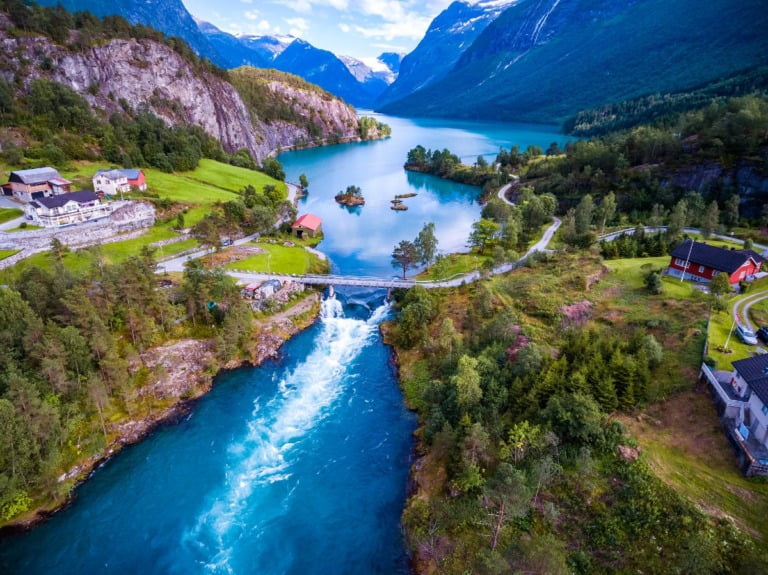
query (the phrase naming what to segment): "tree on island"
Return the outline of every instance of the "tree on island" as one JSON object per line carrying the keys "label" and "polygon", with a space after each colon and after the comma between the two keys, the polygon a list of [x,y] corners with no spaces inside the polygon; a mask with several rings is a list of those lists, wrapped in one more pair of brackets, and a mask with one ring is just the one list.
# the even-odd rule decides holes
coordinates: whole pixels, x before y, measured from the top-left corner
{"label": "tree on island", "polygon": [[303,173],[299,175],[299,184],[302,190],[306,190],[307,189],[309,184],[307,176]]}
{"label": "tree on island", "polygon": [[416,247],[414,243],[407,240],[402,240],[393,250],[391,263],[393,267],[397,268],[400,267],[403,271],[403,279],[406,279],[406,274],[409,269],[415,268],[419,260],[419,255]]}
{"label": "tree on island", "polygon": [[365,205],[365,201],[362,195],[362,191],[360,187],[353,185],[349,185],[344,192],[339,192],[335,197],[335,199],[338,203],[349,206]]}

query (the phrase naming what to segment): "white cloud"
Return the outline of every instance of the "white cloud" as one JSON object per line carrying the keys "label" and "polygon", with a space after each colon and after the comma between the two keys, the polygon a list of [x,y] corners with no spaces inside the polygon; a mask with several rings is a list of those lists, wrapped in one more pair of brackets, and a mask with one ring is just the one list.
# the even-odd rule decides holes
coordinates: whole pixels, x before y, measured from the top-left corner
{"label": "white cloud", "polygon": [[377,26],[355,26],[354,28],[358,33],[367,38],[375,38],[385,40],[389,42],[396,38],[406,38],[418,41],[423,38],[432,18],[424,17],[415,17],[413,16],[404,21],[384,22]]}
{"label": "white cloud", "polygon": [[249,20],[258,20],[260,17],[260,13],[256,10],[249,10],[244,13],[245,18]]}
{"label": "white cloud", "polygon": [[298,18],[287,18],[283,20],[289,25],[289,34],[298,37],[302,37],[306,32],[309,28],[309,23],[305,19],[296,17]]}
{"label": "white cloud", "polygon": [[351,27],[348,24],[344,23],[340,23],[339,26],[339,28],[342,32],[347,33],[351,31]]}
{"label": "white cloud", "polygon": [[275,3],[288,8],[296,12],[305,14],[312,12],[314,7],[323,8],[323,7],[337,9],[335,10],[346,11],[350,6],[350,0],[277,0]]}

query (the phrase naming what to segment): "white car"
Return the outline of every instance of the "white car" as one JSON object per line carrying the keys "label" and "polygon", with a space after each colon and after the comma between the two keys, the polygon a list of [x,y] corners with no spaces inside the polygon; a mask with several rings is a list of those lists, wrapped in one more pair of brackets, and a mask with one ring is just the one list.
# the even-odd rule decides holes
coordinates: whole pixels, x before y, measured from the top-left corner
{"label": "white car", "polygon": [[756,335],[747,327],[742,325],[738,325],[736,329],[737,335],[742,342],[749,345],[757,345],[758,341]]}

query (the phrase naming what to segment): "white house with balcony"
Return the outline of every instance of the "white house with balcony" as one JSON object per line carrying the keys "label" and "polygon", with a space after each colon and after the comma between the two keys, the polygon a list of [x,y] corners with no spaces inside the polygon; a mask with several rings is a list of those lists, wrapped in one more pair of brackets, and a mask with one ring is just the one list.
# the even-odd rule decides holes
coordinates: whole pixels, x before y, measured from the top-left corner
{"label": "white house with balcony", "polygon": [[709,381],[715,402],[728,438],[736,451],[740,467],[745,475],[768,475],[768,354],[763,354],[732,362],[733,372],[714,372],[705,365],[702,366],[702,377]]}
{"label": "white house with balcony", "polygon": [[131,188],[128,177],[124,171],[115,169],[109,170],[100,170],[95,173],[92,179],[94,191],[101,194],[113,196],[124,193],[130,192]]}
{"label": "white house with balcony", "polygon": [[81,223],[109,216],[111,212],[110,204],[101,202],[100,198],[92,191],[78,191],[56,196],[40,198],[29,203],[25,208],[27,218],[37,225],[49,228],[53,228]]}

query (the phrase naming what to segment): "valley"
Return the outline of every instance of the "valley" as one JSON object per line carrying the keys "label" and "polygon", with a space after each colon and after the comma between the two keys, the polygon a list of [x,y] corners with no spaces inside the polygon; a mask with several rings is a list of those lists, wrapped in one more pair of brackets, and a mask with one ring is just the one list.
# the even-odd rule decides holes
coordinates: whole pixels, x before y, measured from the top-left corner
{"label": "valley", "polygon": [[[371,4],[221,5],[221,21],[204,22],[177,0],[105,3],[75,0],[48,9],[18,0],[0,0],[0,170],[8,176],[0,222],[0,569],[9,573],[308,573],[455,574],[760,573],[768,570],[768,535],[761,519],[768,508],[767,346],[745,333],[768,323],[768,102],[765,81],[765,12],[759,1],[691,7],[689,1],[463,0],[440,8],[399,3],[378,14]],[[339,56],[307,40],[322,26],[334,36],[363,37],[379,57]],[[410,34],[410,53],[382,37],[385,27],[395,39]],[[102,215],[123,210],[136,217],[110,221]]]}

